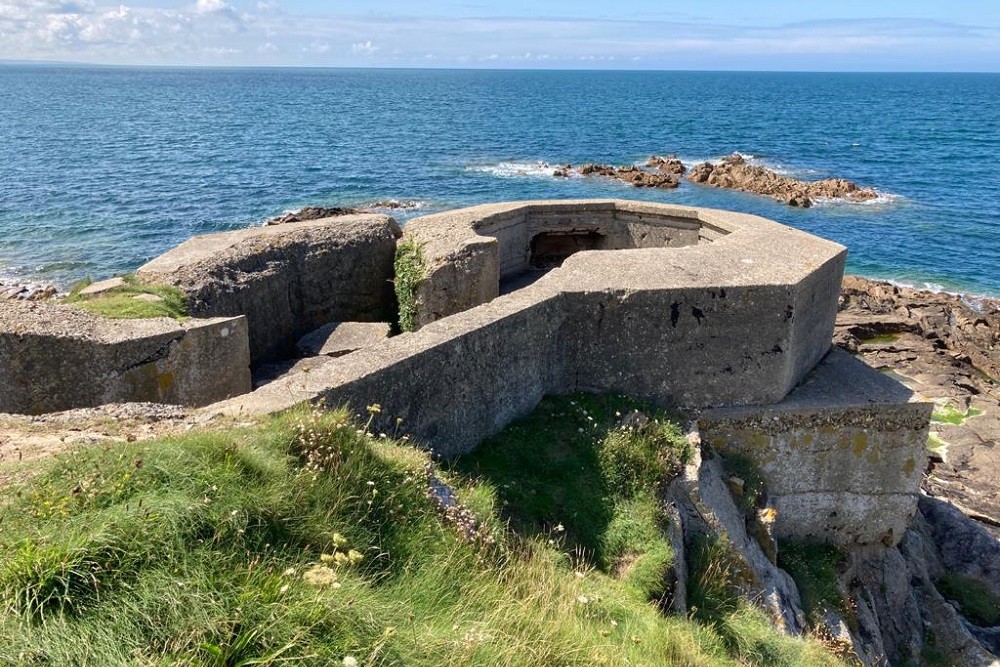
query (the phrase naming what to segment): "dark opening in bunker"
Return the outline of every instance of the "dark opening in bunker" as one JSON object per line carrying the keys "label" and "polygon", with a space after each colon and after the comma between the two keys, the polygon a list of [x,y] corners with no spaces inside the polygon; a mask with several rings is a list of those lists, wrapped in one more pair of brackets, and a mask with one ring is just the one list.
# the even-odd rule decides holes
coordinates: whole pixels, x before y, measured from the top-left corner
{"label": "dark opening in bunker", "polygon": [[539,233],[531,239],[529,266],[534,269],[549,269],[559,267],[566,258],[577,252],[587,250],[597,250],[605,247],[605,236],[595,231],[555,231]]}

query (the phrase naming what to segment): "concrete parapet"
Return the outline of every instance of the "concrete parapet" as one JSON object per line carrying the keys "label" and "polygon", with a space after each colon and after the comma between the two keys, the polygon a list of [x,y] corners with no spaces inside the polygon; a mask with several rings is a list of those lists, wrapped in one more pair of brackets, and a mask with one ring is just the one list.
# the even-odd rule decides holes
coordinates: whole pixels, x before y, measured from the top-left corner
{"label": "concrete parapet", "polygon": [[894,546],[902,537],[916,510],[921,477],[926,463],[926,442],[932,403],[923,402],[902,385],[843,352],[834,348],[802,383],[781,402],[763,407],[720,408],[703,413],[699,422],[703,440],[723,454],[745,456],[761,471],[767,483],[769,498],[777,512],[775,529],[779,536],[834,542],[842,547],[878,543]]}
{"label": "concrete parapet", "polygon": [[340,217],[254,228],[194,237],[141,267],[135,274],[145,282],[176,286],[188,296],[190,314],[195,317],[246,316],[250,332],[251,359],[254,364],[290,354],[299,337],[327,323],[337,321],[382,321],[394,319],[392,286],[395,241],[401,233],[393,218],[382,215],[349,215]]}
{"label": "concrete parapet", "polygon": [[116,402],[139,401],[201,406],[250,391],[247,319],[240,317],[193,320],[181,323],[167,318],[132,320],[110,320],[70,306],[45,303],[0,302],[0,412],[36,414]]}

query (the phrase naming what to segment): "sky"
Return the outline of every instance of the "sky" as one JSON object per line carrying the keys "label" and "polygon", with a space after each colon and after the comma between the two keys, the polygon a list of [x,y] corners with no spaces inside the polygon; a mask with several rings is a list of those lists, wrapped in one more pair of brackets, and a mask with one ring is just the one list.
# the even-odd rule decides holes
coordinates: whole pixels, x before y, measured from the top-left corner
{"label": "sky", "polygon": [[366,2],[291,0],[0,0],[0,60],[67,62],[128,65],[401,67],[434,67],[540,69],[673,69],[815,71],[1000,71],[1000,0],[837,0],[833,2],[724,0],[674,3],[657,0],[553,0],[512,0],[505,2],[430,0],[372,0]]}

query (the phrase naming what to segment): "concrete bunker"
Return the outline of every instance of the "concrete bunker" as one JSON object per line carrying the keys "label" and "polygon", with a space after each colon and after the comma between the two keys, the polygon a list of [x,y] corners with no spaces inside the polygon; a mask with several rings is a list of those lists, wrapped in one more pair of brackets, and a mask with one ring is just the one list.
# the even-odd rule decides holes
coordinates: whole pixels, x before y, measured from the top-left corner
{"label": "concrete bunker", "polygon": [[[537,405],[544,395],[577,391],[621,393],[702,413],[701,436],[717,449],[746,456],[760,467],[774,493],[779,534],[848,544],[895,543],[915,508],[930,405],[904,392],[887,391],[880,373],[830,350],[846,248],[756,216],[715,210],[615,200],[520,202],[481,206],[410,220],[403,235],[421,247],[427,276],[414,292],[420,329],[336,359],[319,360],[305,373],[294,374],[215,407],[221,412],[241,415],[276,411],[304,400],[351,406],[362,415],[365,405],[380,404],[371,427],[389,432],[402,420],[405,430],[447,457],[467,451]],[[562,258],[561,267],[537,272],[531,266],[544,254]],[[800,467],[816,484],[806,492],[794,484]],[[542,275],[507,293],[500,289],[533,273]]]}
{"label": "concrete bunker", "polygon": [[414,219],[405,226],[404,237],[415,241],[423,247],[429,273],[415,296],[418,303],[417,322],[419,326],[489,301],[499,296],[527,286],[575,254],[586,251],[682,248],[706,244],[729,233],[728,229],[698,215],[697,210],[620,200],[570,200],[566,201],[524,202],[480,206]]}

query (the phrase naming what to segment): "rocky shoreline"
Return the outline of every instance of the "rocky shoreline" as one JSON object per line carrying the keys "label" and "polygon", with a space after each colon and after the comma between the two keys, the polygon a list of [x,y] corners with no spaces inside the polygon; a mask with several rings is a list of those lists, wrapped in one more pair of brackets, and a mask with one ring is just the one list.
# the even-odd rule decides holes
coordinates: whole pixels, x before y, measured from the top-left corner
{"label": "rocky shoreline", "polygon": [[929,443],[931,458],[924,484],[926,494],[950,501],[1000,538],[1000,343],[1000,299],[979,298],[926,291],[850,276],[844,279],[834,343],[878,369],[892,374],[900,382],[936,404]]}

